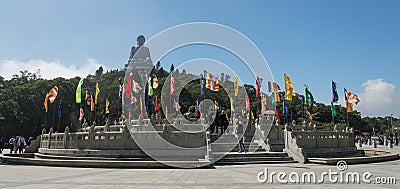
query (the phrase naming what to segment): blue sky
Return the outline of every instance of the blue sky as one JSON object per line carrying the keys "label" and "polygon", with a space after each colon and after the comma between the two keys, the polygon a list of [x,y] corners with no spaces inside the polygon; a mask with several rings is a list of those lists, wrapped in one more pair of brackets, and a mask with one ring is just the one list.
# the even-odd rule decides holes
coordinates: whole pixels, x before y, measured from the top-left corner
{"label": "blue sky", "polygon": [[[358,0],[316,1],[311,0],[299,1],[167,1],[79,1],[75,0],[65,1],[0,1],[0,75],[7,78],[21,68],[28,68],[32,71],[39,67],[46,70],[42,70],[44,77],[55,77],[59,74],[65,77],[70,77],[92,73],[101,65],[108,69],[119,69],[126,63],[131,46],[135,44],[136,37],[141,34],[149,38],[170,27],[190,22],[214,22],[234,28],[248,37],[256,44],[268,61],[276,81],[283,87],[283,73],[289,74],[293,81],[295,90],[303,93],[305,83],[309,85],[317,100],[328,104],[331,97],[330,81],[335,80],[339,85],[339,93],[342,97],[343,86],[360,96],[362,102],[356,108],[363,112],[363,116],[384,116],[392,113],[399,118],[400,93],[399,89],[400,77],[396,74],[400,68],[400,1],[391,0],[379,1]],[[206,50],[200,51],[188,48],[174,54],[162,61],[162,66],[168,69],[171,63],[178,64],[185,59],[183,54],[190,58],[207,56]],[[227,61],[234,60],[226,55],[220,56],[213,50],[209,55],[213,58],[221,58]],[[61,72],[53,69],[66,69]]]}

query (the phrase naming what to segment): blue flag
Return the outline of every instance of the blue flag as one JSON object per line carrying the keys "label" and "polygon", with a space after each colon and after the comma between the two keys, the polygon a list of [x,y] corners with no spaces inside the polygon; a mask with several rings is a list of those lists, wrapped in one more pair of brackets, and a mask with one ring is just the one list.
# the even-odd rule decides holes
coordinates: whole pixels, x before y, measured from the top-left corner
{"label": "blue flag", "polygon": [[61,118],[62,110],[62,104],[60,100],[60,102],[58,112],[58,117]]}
{"label": "blue flag", "polygon": [[289,113],[286,101],[285,99],[283,102],[283,113],[286,115],[290,114]]}
{"label": "blue flag", "polygon": [[201,94],[204,99],[205,96],[205,92],[206,80],[203,75],[201,75],[200,82],[201,90]]}

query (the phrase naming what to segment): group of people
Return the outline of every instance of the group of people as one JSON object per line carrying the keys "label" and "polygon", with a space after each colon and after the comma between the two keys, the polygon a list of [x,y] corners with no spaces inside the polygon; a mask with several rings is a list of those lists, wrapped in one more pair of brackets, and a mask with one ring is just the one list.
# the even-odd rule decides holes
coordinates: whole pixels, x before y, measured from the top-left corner
{"label": "group of people", "polygon": [[[225,112],[223,110],[219,112],[218,109],[216,114],[213,114],[216,112],[210,111],[207,116],[206,114],[210,127],[209,128],[210,130],[210,134],[216,133],[217,134],[219,133],[218,130],[220,131],[220,135],[222,135],[227,132],[230,132],[228,131],[229,121],[230,123],[229,118]],[[242,123],[237,119],[235,119],[234,124],[234,132],[237,138],[238,143],[239,147],[239,153],[244,152],[245,152],[244,138],[244,127]]]}
{"label": "group of people", "polygon": [[[10,153],[23,153],[26,146],[29,145],[27,140],[23,137],[25,136],[13,136],[9,139],[8,144],[8,146],[10,150]],[[5,146],[6,142],[3,137],[2,139],[1,137],[0,146],[0,152],[1,154]]]}
{"label": "group of people", "polygon": [[214,117],[214,112],[210,112],[207,116],[209,123],[211,123],[210,126],[210,133],[212,134],[214,133],[218,134],[218,130],[220,130],[220,134],[222,135],[227,129],[229,124],[229,119],[227,115],[225,113],[223,109],[221,112],[217,111],[216,117],[215,115]]}

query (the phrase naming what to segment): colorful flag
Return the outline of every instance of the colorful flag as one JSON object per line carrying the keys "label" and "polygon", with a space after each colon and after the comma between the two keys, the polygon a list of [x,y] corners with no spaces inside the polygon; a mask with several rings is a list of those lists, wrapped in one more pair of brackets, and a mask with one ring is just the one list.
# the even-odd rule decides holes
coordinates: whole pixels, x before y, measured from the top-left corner
{"label": "colorful flag", "polygon": [[153,92],[152,79],[150,76],[148,79],[148,96],[153,96]]}
{"label": "colorful flag", "polygon": [[90,98],[91,102],[91,111],[93,112],[95,109],[95,105],[92,94]]}
{"label": "colorful flag", "polygon": [[81,123],[84,118],[84,112],[82,106],[80,109],[80,114],[79,121],[81,121]]}
{"label": "colorful flag", "polygon": [[213,76],[212,74],[207,72],[204,70],[204,72],[206,76],[206,88],[211,90],[213,87]]}
{"label": "colorful flag", "polygon": [[276,117],[278,121],[278,123],[281,123],[281,118],[278,110],[275,110],[276,114],[275,112],[276,116]]}
{"label": "colorful flag", "polygon": [[345,95],[345,99],[346,101],[350,99],[350,96],[353,94],[345,88],[344,89]]}
{"label": "colorful flag", "polygon": [[262,92],[261,103],[261,115],[265,115],[267,112],[267,95],[263,93]]}
{"label": "colorful flag", "polygon": [[313,120],[313,116],[312,115],[308,110],[309,109],[305,109],[306,111],[306,113],[310,120],[311,122]]}
{"label": "colorful flag", "polygon": [[250,104],[250,97],[248,96],[246,96],[246,110],[249,111],[250,111],[250,107],[251,109]]}
{"label": "colorful flag", "polygon": [[123,91],[123,85],[122,80],[123,79],[119,78],[119,97],[121,100]]}
{"label": "colorful flag", "polygon": [[352,100],[352,104],[358,105],[357,104],[361,101],[360,100],[358,96],[353,94]]}
{"label": "colorful flag", "polygon": [[160,109],[159,104],[158,97],[156,97],[156,112],[159,112]]}
{"label": "colorful flag", "polygon": [[133,80],[132,79],[132,83],[133,87],[132,85],[133,91],[133,92],[137,94],[138,93],[142,90],[142,89],[139,83]]}
{"label": "colorful flag", "polygon": [[141,119],[144,119],[144,114],[143,105],[142,96],[140,96],[140,107],[141,115]]}
{"label": "colorful flag", "polygon": [[195,112],[195,117],[199,117],[200,105],[198,98],[196,101]]}
{"label": "colorful flag", "polygon": [[154,74],[153,75],[153,84],[152,82],[153,86],[152,84],[153,89],[157,89],[159,84],[157,76]]}
{"label": "colorful flag", "polygon": [[203,75],[202,73],[200,79],[201,93],[201,95],[204,99],[205,95],[206,81],[206,80]]}
{"label": "colorful flag", "polygon": [[305,87],[305,104],[310,106],[311,109],[312,107],[313,106],[315,101],[314,102],[314,98],[311,92],[310,91],[308,86],[306,84]]}
{"label": "colorful flag", "polygon": [[346,102],[347,108],[347,112],[351,113],[352,111],[353,113],[353,104],[348,102],[347,100]]}
{"label": "colorful flag", "polygon": [[331,102],[331,106],[332,114],[333,117],[337,116],[337,112],[335,107],[333,103],[334,102]]}
{"label": "colorful flag", "polygon": [[60,100],[58,111],[58,117],[61,118],[62,112],[62,103]]}
{"label": "colorful flag", "polygon": [[76,103],[81,103],[81,87],[83,83],[84,79],[82,78],[81,78],[78,84],[76,91]]}
{"label": "colorful flag", "polygon": [[175,83],[173,75],[171,75],[170,86],[170,94],[173,95],[175,91]]}
{"label": "colorful flag", "polygon": [[50,93],[49,95],[49,93],[47,94],[46,95],[44,102],[44,107],[46,112],[48,112],[48,101]]}
{"label": "colorful flag", "polygon": [[332,83],[332,101],[333,103],[337,103],[339,99],[338,93],[337,90],[337,85],[333,80]]}
{"label": "colorful flag", "polygon": [[234,112],[235,111],[234,104],[234,99],[232,98],[230,98],[231,108],[231,112]]}
{"label": "colorful flag", "polygon": [[129,74],[127,84],[125,90],[125,95],[127,98],[131,98],[131,93],[132,87],[131,89],[132,81],[133,73],[130,73],[130,76]]}
{"label": "colorful flag", "polygon": [[262,78],[259,78],[257,75],[256,77],[256,98],[260,98],[261,96],[261,92]]}
{"label": "colorful flag", "polygon": [[95,104],[99,103],[98,102],[98,99],[100,91],[99,85],[100,84],[96,83],[96,87],[95,100]]}
{"label": "colorful flag", "polygon": [[289,113],[286,100],[283,100],[283,113],[284,115],[288,115]]}
{"label": "colorful flag", "polygon": [[180,108],[179,102],[177,102],[174,98],[174,103],[173,107],[175,108],[176,112],[179,112],[181,107]]}
{"label": "colorful flag", "polygon": [[236,75],[234,75],[234,96],[236,97],[238,94],[239,89],[238,84],[238,76]]}
{"label": "colorful flag", "polygon": [[89,106],[91,106],[91,99],[89,95],[88,96],[88,97],[86,101],[86,104]]}
{"label": "colorful flag", "polygon": [[58,92],[58,88],[59,87],[55,86],[49,91],[48,95],[49,94],[48,98],[50,101],[50,103],[53,103],[55,100],[57,96]]}
{"label": "colorful flag", "polygon": [[219,91],[219,81],[216,79],[214,82],[213,88],[212,91]]}
{"label": "colorful flag", "polygon": [[109,106],[110,102],[107,98],[106,100],[106,104],[105,113],[108,114],[109,114]]}
{"label": "colorful flag", "polygon": [[285,84],[286,97],[285,99],[289,101],[293,100],[292,99],[293,91],[294,90],[292,82],[290,78],[287,74],[284,74]]}

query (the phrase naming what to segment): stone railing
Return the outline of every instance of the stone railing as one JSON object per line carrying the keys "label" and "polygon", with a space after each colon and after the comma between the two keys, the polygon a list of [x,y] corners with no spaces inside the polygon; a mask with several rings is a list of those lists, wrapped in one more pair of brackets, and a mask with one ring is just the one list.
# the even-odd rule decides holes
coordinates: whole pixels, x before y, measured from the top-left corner
{"label": "stone railing", "polygon": [[[139,140],[152,141],[154,142],[154,139],[157,135],[175,145],[190,148],[195,148],[207,145],[206,144],[206,134],[204,126],[200,124],[184,124],[174,123],[174,125],[156,125],[151,128],[152,124],[148,118],[143,120],[131,120],[132,125],[128,127],[128,126],[119,125],[93,126],[84,128],[77,132],[70,132],[68,126],[64,133],[53,133],[52,128],[47,134],[44,129],[40,138],[40,148],[55,149],[82,149],[105,150],[140,150],[140,148],[132,138],[132,136]],[[150,148],[158,149],[157,144],[156,146]]]}
{"label": "stone railing", "polygon": [[303,162],[301,163],[307,162],[307,157],[313,154],[321,154],[338,153],[346,151],[347,152],[356,150],[354,140],[354,133],[349,131],[345,132],[333,131],[318,131],[314,129],[313,131],[293,130],[290,131],[287,127],[284,132],[285,132],[285,150],[289,156],[293,157],[296,161]]}

